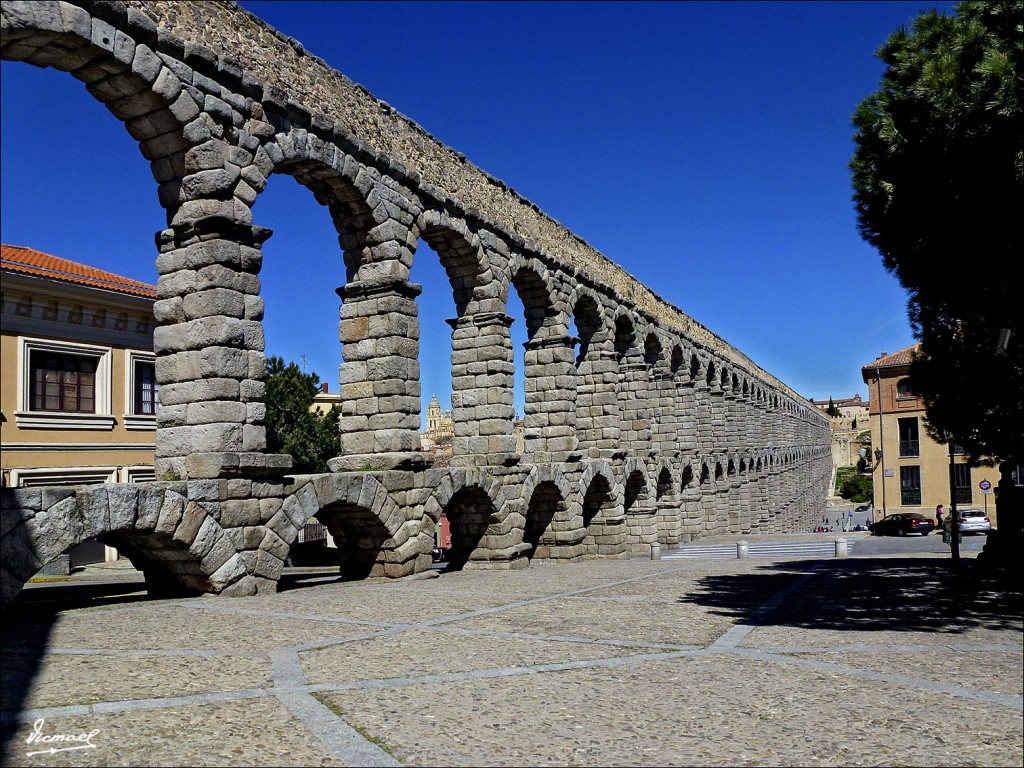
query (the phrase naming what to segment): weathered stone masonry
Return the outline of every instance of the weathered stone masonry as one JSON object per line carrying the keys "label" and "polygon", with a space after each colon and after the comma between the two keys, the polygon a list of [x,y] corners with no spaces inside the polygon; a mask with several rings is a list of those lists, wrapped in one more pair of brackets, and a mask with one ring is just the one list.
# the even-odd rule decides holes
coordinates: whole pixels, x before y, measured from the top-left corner
{"label": "weathered stone masonry", "polygon": [[[161,399],[157,438],[157,482],[139,485],[2,491],[2,599],[8,602],[42,565],[85,538],[98,537],[128,553],[154,590],[249,594],[275,590],[290,546],[314,514],[338,541],[346,576],[407,576],[430,569],[433,534],[443,512],[452,524],[454,561],[464,567],[519,568],[536,558],[627,557],[713,533],[800,530],[820,514],[830,472],[829,423],[815,408],[719,337],[663,300],[507,186],[275,30],[231,2],[3,2],[1,56],[68,72],[125,125],[151,167],[168,228],[158,233],[157,370]],[[266,454],[260,246],[272,233],[253,220],[253,205],[273,173],[290,175],[311,191],[335,223],[345,270],[339,274],[343,438],[329,475],[292,476],[289,457]],[[409,278],[419,241],[436,250],[449,278],[457,311],[452,326],[454,454],[451,468],[433,469],[418,448],[420,417],[418,287]],[[515,453],[511,323],[527,325],[525,453]],[[506,304],[510,283],[523,300],[525,318],[509,317]]]}

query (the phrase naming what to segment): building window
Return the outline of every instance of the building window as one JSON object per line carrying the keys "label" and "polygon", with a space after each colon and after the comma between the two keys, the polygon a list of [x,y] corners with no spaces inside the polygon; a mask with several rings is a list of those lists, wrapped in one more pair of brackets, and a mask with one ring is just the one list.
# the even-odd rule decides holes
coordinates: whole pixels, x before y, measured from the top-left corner
{"label": "building window", "polygon": [[73,413],[96,413],[96,358],[38,351],[31,356],[30,390],[31,410]]}
{"label": "building window", "polygon": [[899,457],[915,457],[920,455],[920,451],[918,419],[915,417],[911,418],[902,418],[898,419],[899,440]]}
{"label": "building window", "polygon": [[155,365],[155,357],[153,353],[134,350],[126,350],[126,380],[125,385],[126,397],[124,421],[125,428],[129,430],[156,430],[156,422],[155,415],[159,409],[159,385],[156,380]]}
{"label": "building window", "polygon": [[135,466],[124,467],[122,471],[123,477],[123,482],[130,483],[138,483],[155,481],[155,472],[153,466],[143,465]]}
{"label": "building window", "polygon": [[953,465],[955,502],[958,504],[971,504],[972,498],[971,471],[969,465],[960,463]]}
{"label": "building window", "polygon": [[899,398],[907,398],[915,396],[909,378],[903,378],[898,381],[896,386],[897,396]]}
{"label": "building window", "polygon": [[921,506],[921,487],[920,466],[906,466],[900,468],[901,498],[901,505],[906,506]]}
{"label": "building window", "polygon": [[25,487],[81,485],[88,485],[117,482],[117,467],[62,467],[60,468],[21,469],[12,469],[10,486],[15,487]]}
{"label": "building window", "polygon": [[135,366],[135,414],[140,415],[155,415],[158,404],[158,391],[159,387],[156,381],[155,363],[136,361]]}
{"label": "building window", "polygon": [[17,426],[23,428],[46,429],[113,429],[115,421],[111,413],[110,375],[112,352],[110,348],[69,342],[21,337],[19,341],[18,352],[19,385],[18,408],[15,412]]}

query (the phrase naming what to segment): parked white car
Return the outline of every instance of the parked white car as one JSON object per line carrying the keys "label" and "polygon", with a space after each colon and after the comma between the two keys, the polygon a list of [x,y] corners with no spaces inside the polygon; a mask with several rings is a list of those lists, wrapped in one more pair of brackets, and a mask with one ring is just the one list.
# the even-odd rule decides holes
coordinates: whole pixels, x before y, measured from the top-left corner
{"label": "parked white car", "polygon": [[958,510],[959,518],[959,531],[964,534],[975,533],[987,534],[992,528],[990,518],[986,516],[983,510],[979,509],[966,509],[962,510]]}

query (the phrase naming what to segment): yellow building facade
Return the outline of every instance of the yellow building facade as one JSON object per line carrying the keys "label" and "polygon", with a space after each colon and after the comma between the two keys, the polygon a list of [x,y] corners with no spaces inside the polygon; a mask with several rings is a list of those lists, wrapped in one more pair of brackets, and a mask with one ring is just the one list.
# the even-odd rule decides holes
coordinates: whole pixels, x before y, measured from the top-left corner
{"label": "yellow building facade", "polygon": [[[875,520],[886,514],[918,512],[934,519],[937,505],[942,504],[945,512],[949,512],[951,500],[950,463],[949,447],[932,439],[927,433],[924,403],[915,395],[909,376],[909,366],[917,344],[891,354],[883,353],[873,362],[862,367],[862,378],[868,386],[871,435]],[[986,511],[994,528],[997,524],[994,495],[990,492],[998,482],[998,469],[994,467],[970,468],[963,454],[954,447],[953,488],[957,509],[974,508]],[[987,494],[983,486],[990,483]]]}
{"label": "yellow building facade", "polygon": [[153,348],[155,286],[24,247],[3,244],[0,295],[0,453],[3,487],[20,487],[147,481],[154,479],[154,449],[159,396]]}

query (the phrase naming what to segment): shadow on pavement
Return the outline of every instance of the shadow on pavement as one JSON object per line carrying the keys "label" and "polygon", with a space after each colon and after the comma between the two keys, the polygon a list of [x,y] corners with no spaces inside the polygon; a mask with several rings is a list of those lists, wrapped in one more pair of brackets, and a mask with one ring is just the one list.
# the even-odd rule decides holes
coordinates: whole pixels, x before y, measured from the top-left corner
{"label": "shadow on pavement", "polygon": [[[828,561],[792,561],[762,566],[753,573],[713,575],[697,580],[694,590],[679,598],[679,602],[713,608],[718,615],[743,618],[746,624],[857,631],[925,631],[957,633],[973,628],[1024,630],[1021,579],[998,578],[979,572],[969,563],[958,573],[951,570],[949,560],[904,558],[852,559]],[[772,611],[756,610],[798,579],[807,577]]]}
{"label": "shadow on pavement", "polygon": [[0,708],[2,715],[0,722],[0,764],[9,765],[9,746],[18,726],[17,718],[42,663],[56,617],[57,611],[50,607],[35,606],[26,614],[12,605],[3,612],[2,653],[0,657]]}
{"label": "shadow on pavement", "polygon": [[163,599],[147,595],[145,581],[141,577],[137,580],[123,579],[114,581],[49,583],[42,586],[23,589],[0,615],[2,622],[0,662],[0,711],[0,765],[8,765],[12,739],[18,727],[18,722],[35,679],[40,673],[54,627],[60,620],[62,612],[75,609],[122,605]]}

